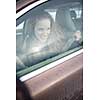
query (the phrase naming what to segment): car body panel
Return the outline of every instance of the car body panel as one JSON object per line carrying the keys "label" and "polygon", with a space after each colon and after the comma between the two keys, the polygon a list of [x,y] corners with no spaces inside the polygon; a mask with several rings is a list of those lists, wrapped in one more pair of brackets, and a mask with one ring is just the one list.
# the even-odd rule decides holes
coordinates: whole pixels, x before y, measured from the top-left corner
{"label": "car body panel", "polygon": [[[25,82],[25,83],[28,87],[32,97],[36,99],[34,100],[60,100],[59,98],[72,98],[71,96],[75,94],[77,92],[83,91],[82,90],[83,86],[82,82],[83,84],[83,76],[82,72],[83,68],[81,67],[83,67],[82,62],[83,64],[83,55],[82,53],[78,55],[69,60],[62,63],[51,69],[48,69],[50,70],[44,72],[39,75],[32,78],[26,81]],[[64,99],[60,99],[62,100]]]}

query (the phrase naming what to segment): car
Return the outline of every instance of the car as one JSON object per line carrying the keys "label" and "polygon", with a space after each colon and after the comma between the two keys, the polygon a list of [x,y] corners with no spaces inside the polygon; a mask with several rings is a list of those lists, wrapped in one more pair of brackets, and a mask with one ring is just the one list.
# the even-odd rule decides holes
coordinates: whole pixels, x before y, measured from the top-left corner
{"label": "car", "polygon": [[[19,80],[25,84],[29,91],[30,95],[33,100],[83,100],[83,0],[28,0],[22,1],[24,0],[18,0],[16,3],[16,75]],[[48,22],[47,18],[51,18],[50,19]],[[39,22],[40,18],[41,19],[43,20]],[[49,35],[45,34],[46,31]],[[34,28],[36,24],[37,28]],[[49,21],[53,21],[51,22],[49,24]]]}

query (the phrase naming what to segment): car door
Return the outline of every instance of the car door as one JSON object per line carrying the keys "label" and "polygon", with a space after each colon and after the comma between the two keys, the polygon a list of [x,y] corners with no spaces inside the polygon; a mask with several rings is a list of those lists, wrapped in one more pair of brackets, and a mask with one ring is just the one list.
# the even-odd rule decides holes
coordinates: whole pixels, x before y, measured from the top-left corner
{"label": "car door", "polygon": [[[82,14],[83,10],[82,5],[82,0],[43,0],[37,1],[31,0],[27,2],[17,2],[17,8],[16,29],[16,74],[19,79],[23,82],[24,82],[28,89],[31,96],[34,100],[82,100],[83,98],[83,25],[82,21],[83,19]],[[32,26],[35,21],[36,20],[29,20],[31,19],[35,16],[37,15],[41,16],[41,12],[45,12],[48,13],[51,17],[53,21],[52,30],[52,35],[51,35],[48,43],[44,46],[42,51],[38,46],[35,53],[25,49],[33,48],[33,46],[38,44],[38,40],[37,42],[32,41],[35,36],[31,35],[34,33],[32,27]],[[72,12],[73,11],[74,11],[75,17],[73,17]],[[29,47],[30,44],[35,44],[33,45]],[[50,53],[48,48],[50,48]]]}

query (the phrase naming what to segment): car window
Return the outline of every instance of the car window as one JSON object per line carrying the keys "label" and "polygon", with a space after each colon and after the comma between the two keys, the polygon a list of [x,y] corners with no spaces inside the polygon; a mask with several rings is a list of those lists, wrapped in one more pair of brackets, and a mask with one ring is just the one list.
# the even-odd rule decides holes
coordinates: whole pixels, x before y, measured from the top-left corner
{"label": "car window", "polygon": [[[24,75],[28,73],[38,69],[61,58],[79,50],[82,48],[83,38],[82,33],[83,35],[82,27],[83,29],[82,23],[83,25],[82,19],[83,21],[82,12],[82,6],[80,2],[69,2],[71,3],[66,2],[58,3],[54,5],[53,0],[49,2],[49,1],[36,7],[29,11],[19,18],[17,19],[16,34],[16,68],[17,74],[19,77]],[[50,5],[50,3],[53,3],[53,5]],[[67,0],[62,0],[65,1]]]}

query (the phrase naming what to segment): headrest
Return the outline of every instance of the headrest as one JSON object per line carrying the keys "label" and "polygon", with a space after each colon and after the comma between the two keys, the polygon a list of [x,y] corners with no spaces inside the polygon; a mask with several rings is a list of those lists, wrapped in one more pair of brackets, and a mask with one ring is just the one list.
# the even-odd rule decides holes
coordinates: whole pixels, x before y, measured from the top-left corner
{"label": "headrest", "polygon": [[66,8],[61,8],[57,10],[56,17],[56,23],[63,29],[69,32],[73,32],[76,31],[76,28],[71,17],[70,12],[67,8],[65,9]]}

